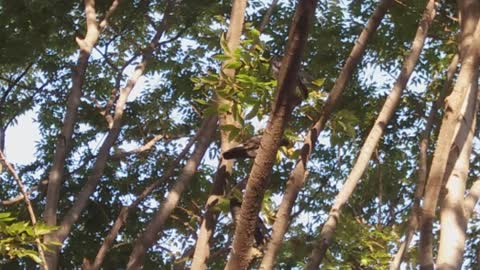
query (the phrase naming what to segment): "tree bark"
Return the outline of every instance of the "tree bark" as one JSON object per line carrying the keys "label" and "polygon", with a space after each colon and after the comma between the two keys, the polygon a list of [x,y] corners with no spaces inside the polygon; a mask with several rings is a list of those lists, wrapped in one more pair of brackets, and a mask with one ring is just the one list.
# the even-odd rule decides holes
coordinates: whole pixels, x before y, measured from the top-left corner
{"label": "tree bark", "polygon": [[[210,255],[210,241],[213,235],[218,217],[219,213],[213,209],[218,200],[219,196],[224,196],[227,179],[232,175],[233,160],[226,160],[221,158],[219,166],[215,175],[213,186],[205,207],[205,213],[201,223],[193,257],[191,269],[206,269],[208,259]],[[243,28],[247,0],[234,0],[231,12],[229,28],[227,34],[227,45],[231,53],[240,46],[240,39]],[[237,145],[237,141],[228,139],[230,132],[222,129],[222,127],[230,125],[239,126],[239,124],[233,117],[231,113],[223,113],[219,115],[221,150],[223,152]],[[221,76],[226,76],[232,78],[235,76],[235,70],[223,68],[227,63],[223,63]],[[217,100],[218,106],[222,106],[226,105],[231,107],[232,102],[217,95]]]}
{"label": "tree bark", "polygon": [[398,270],[407,251],[410,243],[417,228],[418,230],[420,213],[420,202],[423,197],[424,189],[428,171],[428,147],[430,139],[430,134],[436,121],[437,110],[442,107],[446,96],[451,87],[454,75],[455,75],[459,61],[459,56],[457,53],[453,58],[447,70],[446,79],[443,88],[436,102],[433,103],[428,116],[425,128],[422,134],[419,146],[419,165],[417,173],[418,175],[413,204],[411,212],[408,221],[407,230],[405,234],[405,240],[400,246],[390,266],[390,270]]}
{"label": "tree bark", "polygon": [[[472,83],[476,76],[479,63],[477,46],[471,45],[480,43],[480,28],[476,27],[480,12],[477,1],[467,0],[458,2],[461,15],[462,39],[459,53],[462,64],[458,78],[451,95],[446,98],[445,105],[445,112],[439,134],[425,190],[424,201],[421,213],[421,222],[419,256],[420,269],[433,269],[432,234],[433,222],[441,188],[445,179],[449,178],[453,168],[447,166],[447,164],[454,164],[464,146],[464,142],[460,142],[456,139],[460,134],[457,132],[461,126],[466,124],[462,121],[463,115],[462,105],[464,101],[468,96]],[[468,101],[475,103],[475,98]],[[475,93],[478,89],[472,89]]]}
{"label": "tree bark", "polygon": [[284,130],[293,109],[301,102],[301,98],[296,96],[295,89],[302,56],[306,46],[309,27],[313,19],[317,1],[313,0],[302,0],[298,2],[296,12],[293,19],[289,35],[286,52],[281,67],[275,99],[265,132],[262,138],[258,152],[251,170],[243,200],[240,214],[241,218],[236,227],[230,258],[225,268],[226,269],[238,270],[247,268],[249,260],[248,256],[257,222],[257,218],[265,191],[268,185],[268,178],[274,163],[276,154],[282,138]]}
{"label": "tree bark", "polygon": [[407,84],[422,50],[427,34],[429,27],[435,16],[435,0],[429,0],[416,33],[410,52],[403,65],[400,73],[377,119],[360,151],[359,155],[356,162],[345,183],[336,198],[334,204],[331,209],[327,220],[324,224],[317,243],[312,252],[306,268],[310,270],[317,269],[322,261],[331,242],[340,216],[341,209],[353,192],[367,166],[372,155],[387,125],[400,101],[403,90]]}
{"label": "tree bark", "polygon": [[[104,19],[98,25],[96,19],[95,0],[84,0],[87,30],[87,32],[84,39],[76,38],[76,40],[80,50],[78,59],[72,75],[72,88],[67,100],[67,107],[63,122],[63,126],[57,140],[53,163],[49,173],[48,181],[48,185],[45,210],[43,214],[45,223],[51,226],[57,225],[57,212],[60,188],[63,182],[66,157],[71,147],[71,142],[76,121],[78,108],[79,107],[82,88],[87,67],[91,52],[98,40],[101,31],[106,27],[109,18],[118,5],[119,0],[114,0]],[[56,252],[48,252],[46,255],[48,269],[57,269],[58,259],[58,248]],[[45,243],[57,239],[55,232],[44,237]]]}
{"label": "tree bark", "polygon": [[[477,100],[476,96],[478,91],[473,91],[473,89],[478,89],[478,84],[476,79],[475,79],[469,93],[468,98],[464,103],[468,106],[465,110],[464,124],[458,132],[456,145],[463,144],[463,146],[458,157],[455,162],[451,175],[446,181],[445,188],[445,195],[442,202],[440,217],[441,230],[440,235],[439,248],[437,260],[437,269],[443,270],[460,269],[463,261],[463,256],[465,245],[467,223],[468,221],[465,216],[464,207],[464,197],[469,168],[470,158],[476,125],[476,112],[477,102],[469,102],[469,100]],[[474,77],[478,78],[478,74]]]}
{"label": "tree bark", "polygon": [[122,208],[116,220],[97,253],[94,263],[86,269],[96,270],[100,268],[105,257],[120,231],[126,222],[130,213],[134,211],[141,202],[157,188],[160,184],[164,183],[167,179],[171,178],[174,173],[175,169],[179,166],[180,162],[188,153],[193,144],[197,141],[198,138],[204,134],[206,128],[212,128],[207,124],[212,121],[217,122],[217,117],[213,116],[204,120],[199,130],[191,140],[187,144],[170,165],[161,178],[157,180],[145,188],[139,196],[128,206],[122,207]]}
{"label": "tree bark", "polygon": [[464,210],[466,219],[470,219],[476,204],[479,200],[480,196],[480,179],[477,179],[473,184],[468,194],[465,199]]}
{"label": "tree bark", "polygon": [[261,263],[260,269],[272,269],[277,255],[286,232],[290,223],[290,214],[293,206],[298,194],[305,182],[308,161],[318,138],[326,123],[337,104],[340,97],[348,82],[352,76],[355,68],[360,61],[365,51],[367,44],[380,24],[386,12],[393,2],[393,0],[382,0],[374,12],[357,40],[336,81],[321,112],[321,116],[316,123],[312,126],[304,140],[304,144],[302,148],[302,156],[297,162],[295,167],[290,174],[287,184],[285,193],[283,197],[273,225],[271,239],[267,245],[266,251]]}
{"label": "tree bark", "polygon": [[166,199],[161,204],[161,206],[155,214],[143,233],[136,240],[127,265],[127,269],[141,269],[143,265],[146,252],[156,241],[166,221],[177,205],[180,199],[180,196],[190,183],[205,153],[212,141],[214,137],[216,129],[216,119],[214,116],[209,122],[206,127],[203,134],[200,135],[194,151],[188,162],[183,169],[175,184],[170,191]]}

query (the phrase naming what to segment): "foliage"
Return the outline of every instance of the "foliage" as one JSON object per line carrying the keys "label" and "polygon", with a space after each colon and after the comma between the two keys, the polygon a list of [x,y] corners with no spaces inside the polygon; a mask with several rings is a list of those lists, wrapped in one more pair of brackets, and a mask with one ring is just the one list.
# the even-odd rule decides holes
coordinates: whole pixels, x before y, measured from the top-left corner
{"label": "foliage", "polygon": [[[173,18],[153,53],[145,73],[137,83],[126,105],[119,137],[112,148],[100,182],[62,248],[60,266],[64,269],[73,269],[80,266],[85,258],[92,260],[123,206],[128,205],[151,183],[163,179],[153,193],[131,214],[104,262],[105,269],[117,269],[125,267],[134,242],[145,227],[174,183],[187,161],[182,159],[171,177],[162,178],[188,141],[198,131],[202,118],[220,112],[230,112],[241,126],[223,126],[232,138],[243,139],[259,132],[265,125],[277,83],[272,63],[283,55],[296,1],[280,1],[262,34],[257,29],[270,3],[257,0],[250,1],[240,48],[231,52],[227,47],[225,34],[232,1],[175,1]],[[425,123],[425,115],[442,90],[445,70],[457,47],[458,28],[454,1],[438,1],[439,14],[432,28],[427,45],[399,107],[390,123],[386,124],[386,132],[344,214],[325,269],[384,269],[398,246],[410,208],[415,187],[419,138]],[[84,4],[80,1],[33,1],[1,1],[0,7],[0,71],[0,142],[4,129],[7,158],[23,144],[7,133],[17,124],[26,130],[31,123],[18,122],[22,115],[32,115],[40,134],[33,161],[18,161],[16,166],[28,189],[37,189],[31,196],[39,220],[45,205],[46,185],[38,185],[48,177],[72,84],[72,78],[79,51],[74,38],[86,35]],[[396,1],[381,25],[346,89],[309,162],[308,184],[302,189],[293,211],[293,218],[277,260],[280,269],[302,269],[314,242],[340,187],[348,174],[398,72],[402,59],[406,55],[426,1]],[[73,139],[64,169],[65,179],[59,203],[59,217],[63,217],[90,176],[101,145],[110,129],[104,115],[113,111],[116,106],[106,108],[108,103],[118,99],[118,90],[125,86],[165,14],[166,0],[121,1],[92,52],[86,71]],[[379,1],[320,1],[303,60],[301,76],[309,89],[308,95],[294,112],[285,135],[296,144],[274,165],[268,192],[263,201],[261,217],[270,230],[289,175],[300,153],[301,142],[306,132],[318,117],[339,72],[364,25]],[[171,269],[177,262],[189,262],[215,174],[221,149],[215,140],[171,217],[165,225],[159,241],[147,254],[145,269]],[[1,266],[19,269],[37,259],[33,239],[54,229],[38,223],[35,227],[24,221],[25,211],[21,204],[2,205],[0,217]],[[212,244],[209,269],[223,269],[235,228],[228,210],[228,200],[222,199],[215,207],[221,211]],[[473,269],[478,266],[478,241],[473,237],[467,244],[465,267]],[[249,159],[235,162],[232,184],[248,176],[252,163]],[[6,175],[1,175],[0,199],[4,200],[16,195],[16,186]],[[159,134],[161,138],[148,150],[121,158],[114,156],[144,145]],[[96,4],[97,19],[103,19],[112,1],[98,0]],[[224,68],[235,70],[235,78],[222,75],[220,64],[226,61]],[[232,101],[231,106],[216,106],[218,96]],[[478,219],[474,219],[469,233],[474,236],[478,231]],[[471,179],[478,175],[478,162],[472,162]],[[240,197],[239,191],[229,186],[225,194]],[[435,145],[436,131],[431,134],[431,146]],[[407,263],[414,265],[414,258]]]}
{"label": "foliage", "polygon": [[[3,257],[2,261],[9,260],[13,260],[19,258],[27,257],[33,260],[37,263],[41,263],[42,261],[39,256],[37,251],[35,250],[36,246],[36,239],[57,229],[57,227],[48,226],[40,222],[32,226],[29,222],[23,221],[16,221],[16,218],[12,216],[12,213],[4,212],[0,214],[0,256]],[[49,250],[47,246],[54,243],[41,243],[43,250]]]}

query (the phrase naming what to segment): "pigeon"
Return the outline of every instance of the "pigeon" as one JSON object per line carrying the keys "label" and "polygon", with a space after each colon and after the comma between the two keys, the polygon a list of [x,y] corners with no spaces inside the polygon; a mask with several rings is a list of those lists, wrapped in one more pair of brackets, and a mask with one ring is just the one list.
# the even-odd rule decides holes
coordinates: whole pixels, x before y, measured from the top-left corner
{"label": "pigeon", "polygon": [[[257,153],[257,150],[260,146],[260,142],[262,137],[263,136],[259,135],[250,138],[241,144],[237,145],[237,146],[230,149],[229,149],[222,154],[223,158],[227,160],[232,159],[240,159],[255,158]],[[286,139],[282,139],[280,143],[281,146],[287,146],[291,143]]]}

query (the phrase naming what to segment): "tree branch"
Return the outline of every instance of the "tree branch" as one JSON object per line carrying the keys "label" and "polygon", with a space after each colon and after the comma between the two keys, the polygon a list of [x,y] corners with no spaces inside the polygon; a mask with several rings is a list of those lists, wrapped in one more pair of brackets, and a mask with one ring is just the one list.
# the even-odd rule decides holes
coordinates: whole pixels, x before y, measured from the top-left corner
{"label": "tree branch", "polygon": [[22,181],[11,164],[7,161],[2,151],[0,151],[0,162],[4,164],[12,175],[16,181],[20,191],[22,195],[28,211],[35,235],[35,241],[37,245],[38,252],[43,263],[43,268],[47,270],[49,269],[46,263],[46,259],[45,255],[40,238],[37,234],[35,226],[37,222],[36,216],[31,203],[28,197],[28,193],[25,188]]}

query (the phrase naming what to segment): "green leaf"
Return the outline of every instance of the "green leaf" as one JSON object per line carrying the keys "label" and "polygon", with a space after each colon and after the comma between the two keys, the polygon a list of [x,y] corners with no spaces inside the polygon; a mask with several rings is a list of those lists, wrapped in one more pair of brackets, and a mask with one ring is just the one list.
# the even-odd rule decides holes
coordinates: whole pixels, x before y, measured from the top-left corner
{"label": "green leaf", "polygon": [[222,61],[222,62],[225,61],[232,59],[232,57],[228,55],[222,54],[216,54],[218,55],[214,55],[213,58],[217,60]]}
{"label": "green leaf", "polygon": [[223,33],[221,36],[220,44],[222,49],[226,54],[230,54],[230,48],[229,50],[228,45],[226,39],[226,33]]}
{"label": "green leaf", "polygon": [[326,78],[321,78],[323,79],[317,79],[313,81],[312,80],[312,84],[318,87],[322,87],[324,84],[326,80],[324,79]]}
{"label": "green leaf", "polygon": [[208,103],[208,102],[202,99],[193,99],[193,101],[199,104],[203,105],[207,105]]}
{"label": "green leaf", "polygon": [[226,64],[225,64],[224,68],[227,69],[237,69],[241,67],[242,66],[242,62],[240,61],[230,61]]}
{"label": "green leaf", "polygon": [[259,112],[260,104],[258,103],[256,103],[250,111],[245,117],[245,119],[249,120],[250,119],[255,118],[253,117],[257,116],[258,112]]}

